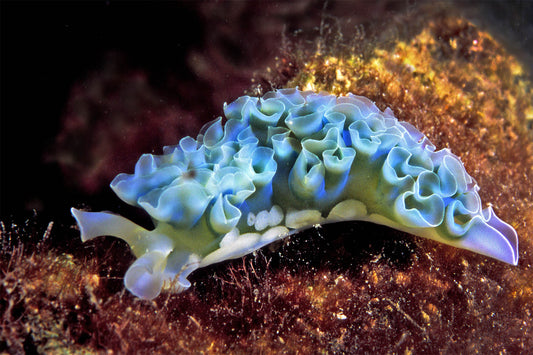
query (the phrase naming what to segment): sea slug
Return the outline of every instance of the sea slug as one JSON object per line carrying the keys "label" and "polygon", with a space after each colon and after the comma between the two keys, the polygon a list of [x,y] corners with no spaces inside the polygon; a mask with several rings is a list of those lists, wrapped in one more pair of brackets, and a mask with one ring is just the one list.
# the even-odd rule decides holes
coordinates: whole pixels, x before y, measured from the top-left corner
{"label": "sea slug", "polygon": [[518,260],[518,241],[516,231],[496,216],[491,207],[483,209],[475,180],[468,175],[460,159],[447,149],[435,151],[435,146],[420,132],[409,123],[397,121],[389,107],[383,112],[369,99],[351,94],[338,97],[325,93],[317,93],[290,88],[268,92],[261,98],[244,96],[224,106],[225,124],[221,117],[205,125],[196,139],[185,137],[177,145],[164,147],[162,155],[143,154],[138,161],[133,174],[118,174],[110,186],[120,198],[129,204],[143,208],[152,218],[156,229],[147,230],[121,216],[106,212],[87,212],[72,208],[72,213],[78,223],[83,242],[105,234],[126,240],[137,259],[127,270],[124,280],[126,288],[141,299],[154,299],[164,287],[180,292],[190,287],[189,274],[198,268],[229,259],[241,257],[270,243],[313,225],[348,220],[369,221],[472,251],[515,265]]}

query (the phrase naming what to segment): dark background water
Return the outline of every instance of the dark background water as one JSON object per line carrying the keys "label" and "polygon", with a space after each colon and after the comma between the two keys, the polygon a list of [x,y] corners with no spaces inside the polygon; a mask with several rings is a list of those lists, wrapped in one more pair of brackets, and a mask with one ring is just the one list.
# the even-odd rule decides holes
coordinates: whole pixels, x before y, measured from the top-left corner
{"label": "dark background water", "polygon": [[67,205],[74,191],[67,189],[57,164],[44,162],[43,154],[54,142],[55,137],[61,129],[61,121],[70,92],[71,87],[101,65],[103,56],[110,51],[117,51],[127,57],[131,66],[145,68],[151,73],[150,80],[161,81],[169,71],[176,77],[187,77],[191,75],[184,62],[186,53],[200,41],[203,35],[203,29],[197,13],[188,4],[176,5],[131,5],[108,3],[101,1],[92,3],[64,2],[2,2],[2,60],[1,165],[0,216],[34,208],[50,211]]}
{"label": "dark background water", "polygon": [[[68,207],[93,197],[64,175],[57,162],[45,159],[63,126],[62,122],[73,86],[83,84],[91,73],[101,69],[110,53],[118,54],[130,68],[142,70],[147,76],[148,84],[163,98],[170,97],[174,91],[182,96],[190,95],[180,108],[201,116],[198,120],[205,122],[220,114],[223,101],[231,101],[251,86],[249,80],[235,80],[240,67],[242,77],[247,77],[250,69],[263,70],[279,54],[281,33],[302,30],[314,36],[324,12],[344,18],[352,16],[355,23],[378,19],[392,12],[407,11],[420,3],[411,1],[347,2],[300,1],[290,6],[285,3],[261,1],[245,5],[241,2],[210,4],[195,2],[132,3],[108,1],[80,2],[45,2],[1,1],[1,28],[0,201],[0,220],[30,213],[34,209],[43,214],[60,218],[68,216]],[[532,68],[530,60],[533,46],[533,7],[530,1],[493,1],[474,3],[450,3],[451,7],[460,6],[481,25],[490,27],[495,36]],[[215,54],[209,68],[213,77],[212,86],[201,74],[201,65],[190,58],[193,53],[218,53],[226,65],[217,66]],[[102,189],[94,193],[104,199],[111,196],[109,189]],[[217,105],[205,97],[218,90]]]}

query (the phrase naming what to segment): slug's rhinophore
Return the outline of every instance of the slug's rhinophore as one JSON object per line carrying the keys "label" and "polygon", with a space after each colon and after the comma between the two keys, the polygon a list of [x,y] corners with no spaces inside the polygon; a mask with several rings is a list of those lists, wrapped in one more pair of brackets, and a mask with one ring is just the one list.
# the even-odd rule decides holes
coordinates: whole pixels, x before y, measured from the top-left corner
{"label": "slug's rhinophore", "polygon": [[175,146],[163,147],[163,155],[144,154],[137,163],[134,174],[119,174],[110,185],[120,198],[129,204],[143,208],[154,221],[155,229],[149,231],[120,216],[105,212],[86,212],[72,208],[72,212],[79,225],[83,241],[105,235],[115,236],[127,241],[137,258],[125,275],[125,286],[135,295],[145,299],[154,299],[164,287],[172,287],[173,291],[180,292],[190,287],[187,276],[196,269],[210,264],[245,255],[267,244],[313,225],[348,220],[370,221],[482,254],[515,265],[518,259],[518,242],[515,230],[496,216],[491,207],[482,210],[477,184],[467,173],[459,158],[446,149],[437,151],[424,135],[411,125],[397,120],[389,108],[382,112],[367,98],[350,94],[341,98],[324,93],[303,92],[292,88],[266,93],[262,98],[243,96],[223,108],[227,121],[224,125],[221,117],[205,125],[196,139],[185,137]]}

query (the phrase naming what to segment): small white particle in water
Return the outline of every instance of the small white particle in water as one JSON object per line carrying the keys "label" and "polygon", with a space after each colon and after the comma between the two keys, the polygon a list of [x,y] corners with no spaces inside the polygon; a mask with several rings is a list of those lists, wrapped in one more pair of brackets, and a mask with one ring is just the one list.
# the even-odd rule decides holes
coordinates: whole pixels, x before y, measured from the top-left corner
{"label": "small white particle in water", "polygon": [[337,313],[334,313],[335,317],[340,320],[346,320],[347,318],[347,316],[343,314],[343,312],[341,311]]}

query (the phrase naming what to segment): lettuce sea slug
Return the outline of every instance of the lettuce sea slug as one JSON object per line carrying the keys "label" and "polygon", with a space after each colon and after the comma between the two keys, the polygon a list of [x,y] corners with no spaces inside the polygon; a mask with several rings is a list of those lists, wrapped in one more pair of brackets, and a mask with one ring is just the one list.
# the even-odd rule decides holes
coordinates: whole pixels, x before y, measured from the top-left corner
{"label": "lettuce sea slug", "polygon": [[105,235],[120,237],[128,243],[137,259],[126,272],[124,280],[127,289],[142,299],[154,299],[165,287],[179,293],[192,286],[187,277],[196,269],[224,260],[241,257],[274,241],[316,224],[350,220],[369,221],[485,255],[515,265],[518,260],[518,240],[515,230],[496,216],[491,207],[483,209],[475,180],[467,174],[461,161],[447,149],[437,150],[425,136],[410,124],[396,119],[389,108],[382,112],[367,98],[350,94],[341,97],[295,89],[283,89],[266,93],[262,98],[244,96],[224,106],[225,123],[219,118],[205,125],[196,139],[185,137],[177,145],[164,147],[162,155],[145,154],[140,157],[133,174],[118,174],[110,186],[120,198],[129,204],[143,208],[153,219],[155,229],[147,230],[121,216],[106,212],[88,212],[71,209],[81,231],[82,241]]}

